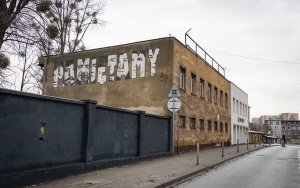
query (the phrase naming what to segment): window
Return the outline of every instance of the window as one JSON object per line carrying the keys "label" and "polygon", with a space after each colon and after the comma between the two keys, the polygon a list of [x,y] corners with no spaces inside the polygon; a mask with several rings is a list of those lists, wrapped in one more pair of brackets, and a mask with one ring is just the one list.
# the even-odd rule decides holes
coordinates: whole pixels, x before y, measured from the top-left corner
{"label": "window", "polygon": [[212,129],[211,125],[211,121],[208,120],[208,125],[207,129],[210,130]]}
{"label": "window", "polygon": [[223,106],[223,92],[224,91],[220,90],[220,105]]}
{"label": "window", "polygon": [[240,114],[242,114],[242,103],[240,101]]}
{"label": "window", "polygon": [[223,131],[223,123],[220,123],[220,131]]}
{"label": "window", "polygon": [[225,95],[225,107],[228,108],[228,96],[226,92]]}
{"label": "window", "polygon": [[279,122],[276,122],[276,125],[279,125]]}
{"label": "window", "polygon": [[243,108],[242,109],[242,115],[245,115],[244,108],[245,108],[244,104],[242,104]]}
{"label": "window", "polygon": [[202,119],[200,119],[200,129],[202,129],[203,131],[204,127],[204,120]]}
{"label": "window", "polygon": [[207,97],[208,95],[208,101],[209,101],[213,100],[211,98],[211,84],[208,84]]}
{"label": "window", "polygon": [[180,89],[185,90],[185,84],[186,70],[184,68],[180,67]]}
{"label": "window", "polygon": [[225,123],[225,130],[227,133],[228,129],[228,125],[229,124]]}
{"label": "window", "polygon": [[233,98],[233,112],[235,112],[235,98]]}
{"label": "window", "polygon": [[200,79],[200,97],[204,97],[204,80]]}
{"label": "window", "polygon": [[190,118],[190,128],[196,129],[194,128],[196,128],[195,123],[196,125],[195,118]]}
{"label": "window", "polygon": [[191,86],[190,90],[191,88],[191,93],[194,94],[195,94],[195,87],[196,79],[196,75],[192,74],[191,75],[191,84],[190,88]]}
{"label": "window", "polygon": [[273,125],[273,122],[269,122],[270,125]]}
{"label": "window", "polygon": [[214,122],[214,130],[218,130],[218,122]]}
{"label": "window", "polygon": [[179,127],[185,127],[185,117],[183,116],[179,116]]}
{"label": "window", "polygon": [[217,104],[218,100],[217,101],[218,89],[217,87],[214,87],[214,103]]}
{"label": "window", "polygon": [[237,110],[236,112],[238,115],[239,111],[239,103],[237,99],[236,101],[236,108]]}
{"label": "window", "polygon": [[283,127],[281,128],[285,130],[286,128],[287,127]]}

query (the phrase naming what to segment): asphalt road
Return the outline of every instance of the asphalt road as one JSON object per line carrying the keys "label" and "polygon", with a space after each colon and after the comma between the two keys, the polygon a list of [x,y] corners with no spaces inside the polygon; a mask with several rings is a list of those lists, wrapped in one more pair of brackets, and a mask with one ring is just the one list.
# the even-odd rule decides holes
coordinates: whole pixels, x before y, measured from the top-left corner
{"label": "asphalt road", "polygon": [[197,187],[206,188],[242,188],[251,188],[255,187],[268,188],[300,188],[300,146],[294,146],[288,145],[285,147],[275,146],[256,151],[245,156],[237,159],[205,174],[199,176],[192,180],[176,186],[182,188],[199,188]]}

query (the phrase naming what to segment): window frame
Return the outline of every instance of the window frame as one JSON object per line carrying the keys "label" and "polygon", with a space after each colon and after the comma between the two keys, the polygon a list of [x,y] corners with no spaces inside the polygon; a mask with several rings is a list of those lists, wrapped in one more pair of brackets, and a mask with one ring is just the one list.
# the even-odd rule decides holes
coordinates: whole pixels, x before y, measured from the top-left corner
{"label": "window frame", "polygon": [[[179,127],[185,127],[185,116],[179,116]],[[183,121],[182,122],[182,120],[183,120]]]}
{"label": "window frame", "polygon": [[191,84],[190,82],[191,86],[190,84],[191,94],[192,94],[196,95],[195,94],[196,89],[195,91],[196,85],[196,75],[192,73],[191,74]]}
{"label": "window frame", "polygon": [[218,89],[215,85],[214,88],[214,93],[213,91],[214,95],[213,97],[214,99],[214,103],[217,104],[218,104]]}
{"label": "window frame", "polygon": [[182,67],[180,67],[180,75],[179,86],[181,90],[185,90],[185,86],[186,76],[186,69]]}
{"label": "window frame", "polygon": [[212,101],[212,94],[211,96],[212,93],[211,88],[212,90],[212,86],[209,82],[207,88],[207,93],[208,101]]}
{"label": "window frame", "polygon": [[[190,120],[190,128],[192,129],[196,129],[196,118],[191,117]],[[193,126],[192,124],[193,121]]]}
{"label": "window frame", "polygon": [[200,97],[203,98],[204,98],[204,97],[205,89],[204,91],[205,85],[205,81],[202,79],[200,79]]}
{"label": "window frame", "polygon": [[200,123],[199,126],[200,130],[204,130],[205,129],[204,120],[205,119],[200,119]]}

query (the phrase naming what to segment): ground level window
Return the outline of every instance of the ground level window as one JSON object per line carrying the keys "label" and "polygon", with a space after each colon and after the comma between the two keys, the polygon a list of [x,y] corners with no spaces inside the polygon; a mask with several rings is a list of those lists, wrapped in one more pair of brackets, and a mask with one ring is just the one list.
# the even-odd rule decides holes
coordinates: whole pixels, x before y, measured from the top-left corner
{"label": "ground level window", "polygon": [[196,128],[195,123],[196,125],[196,121],[195,118],[190,118],[190,128],[196,129],[194,128]]}
{"label": "ground level window", "polygon": [[185,117],[183,116],[179,116],[179,127],[185,127]]}
{"label": "ground level window", "polygon": [[211,125],[211,121],[208,120],[208,125],[207,129],[210,130],[212,129]]}
{"label": "ground level window", "polygon": [[200,119],[200,129],[202,129],[203,131],[204,127],[204,120],[202,119]]}
{"label": "ground level window", "polygon": [[218,122],[214,122],[214,130],[218,130]]}

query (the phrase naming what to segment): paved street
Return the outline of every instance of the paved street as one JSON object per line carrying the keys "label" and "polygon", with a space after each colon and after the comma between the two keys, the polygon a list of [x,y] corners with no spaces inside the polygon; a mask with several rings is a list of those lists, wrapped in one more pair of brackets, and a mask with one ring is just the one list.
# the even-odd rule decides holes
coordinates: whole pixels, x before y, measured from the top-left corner
{"label": "paved street", "polygon": [[254,150],[262,148],[258,145],[249,145],[249,151],[246,145],[240,145],[238,153],[236,146],[226,147],[224,149],[224,157],[222,157],[222,152],[221,147],[212,149],[200,150],[200,162],[198,166],[196,163],[196,152],[191,152],[173,156],[175,157],[167,157],[141,162],[134,164],[127,165],[100,170],[80,175],[70,177],[54,181],[47,182],[33,186],[42,188],[63,187],[108,187],[124,187],[122,188],[131,187],[165,187],[170,185],[192,175],[194,175],[217,164],[221,163]]}
{"label": "paved street", "polygon": [[300,187],[299,171],[300,153],[300,146],[291,146],[291,145],[284,148],[279,146],[275,147],[269,147],[265,149],[253,152],[227,164],[213,171],[209,172],[179,186],[177,188],[191,188],[202,187],[217,188],[221,187],[228,188],[238,188],[242,187],[247,188],[257,187],[272,188],[295,188]]}

